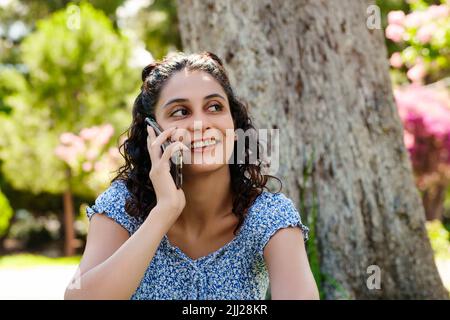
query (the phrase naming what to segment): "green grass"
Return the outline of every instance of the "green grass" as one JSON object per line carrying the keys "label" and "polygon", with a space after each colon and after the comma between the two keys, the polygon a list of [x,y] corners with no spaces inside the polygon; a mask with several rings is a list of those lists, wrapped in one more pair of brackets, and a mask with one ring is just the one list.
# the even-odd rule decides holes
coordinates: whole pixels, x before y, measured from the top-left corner
{"label": "green grass", "polygon": [[28,254],[16,254],[14,255],[8,255],[0,257],[0,268],[26,268],[39,266],[60,265],[75,265],[80,263],[81,256],[66,257],[62,257],[54,258],[40,255]]}

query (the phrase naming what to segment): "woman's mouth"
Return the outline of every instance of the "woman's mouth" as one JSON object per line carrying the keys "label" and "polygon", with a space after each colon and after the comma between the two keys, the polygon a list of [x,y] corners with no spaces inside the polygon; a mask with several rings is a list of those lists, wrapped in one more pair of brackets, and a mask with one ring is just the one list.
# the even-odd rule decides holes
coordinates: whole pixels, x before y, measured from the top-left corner
{"label": "woman's mouth", "polygon": [[191,143],[191,150],[194,152],[203,152],[209,150],[214,149],[215,145],[219,143],[219,141],[216,141],[215,138],[210,138],[212,139],[208,139],[200,141],[196,141]]}

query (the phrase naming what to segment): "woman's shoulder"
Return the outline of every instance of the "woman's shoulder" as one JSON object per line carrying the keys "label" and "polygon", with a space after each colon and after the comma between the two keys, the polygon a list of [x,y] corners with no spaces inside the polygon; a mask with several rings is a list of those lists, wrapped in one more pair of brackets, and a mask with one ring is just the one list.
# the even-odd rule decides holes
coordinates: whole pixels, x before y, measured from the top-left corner
{"label": "woman's shoulder", "polygon": [[99,213],[104,214],[114,220],[127,230],[130,235],[136,231],[140,224],[141,220],[131,216],[126,212],[125,207],[126,200],[130,196],[130,192],[128,190],[124,181],[120,180],[116,180],[111,183],[109,187],[100,194],[96,199],[94,205],[86,207],[86,213],[89,220],[91,219],[94,214]]}
{"label": "woman's shoulder", "polygon": [[257,200],[267,206],[272,206],[277,204],[284,203],[291,201],[293,201],[287,196],[281,192],[272,192],[264,190],[263,190],[256,200]]}
{"label": "woman's shoulder", "polygon": [[105,205],[109,204],[111,206],[119,206],[124,204],[126,200],[129,195],[129,192],[124,181],[120,180],[114,180],[106,190],[99,194],[95,201],[97,205],[97,203]]}
{"label": "woman's shoulder", "polygon": [[273,193],[268,191],[263,191],[255,200],[252,206],[252,210],[257,212],[259,217],[263,218],[271,217],[269,216],[279,215],[283,213],[289,213],[293,211],[293,209],[296,211],[295,205],[291,199],[282,192]]}
{"label": "woman's shoulder", "polygon": [[249,211],[250,228],[252,229],[253,233],[260,241],[260,251],[262,251],[266,243],[277,230],[291,226],[301,228],[305,242],[309,236],[309,228],[303,224],[301,214],[292,200],[282,192],[273,193],[268,191],[263,191],[255,200]]}
{"label": "woman's shoulder", "polygon": [[104,196],[102,197],[113,198],[120,198],[127,197],[129,193],[128,189],[127,189],[125,181],[121,180],[116,180],[112,182],[111,182],[110,186],[99,195],[99,197]]}

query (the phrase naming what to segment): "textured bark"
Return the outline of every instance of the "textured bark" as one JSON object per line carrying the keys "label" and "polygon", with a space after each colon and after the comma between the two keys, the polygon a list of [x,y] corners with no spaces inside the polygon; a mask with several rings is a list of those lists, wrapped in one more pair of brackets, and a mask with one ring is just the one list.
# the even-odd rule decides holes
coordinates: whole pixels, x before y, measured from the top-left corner
{"label": "textured bark", "polygon": [[[283,181],[283,191],[300,207],[300,190],[305,190],[303,219],[311,210],[313,195],[317,196],[318,210],[316,227],[321,270],[326,277],[323,288],[328,299],[345,298],[368,299],[414,298],[419,299],[448,298],[438,274],[425,228],[423,207],[414,183],[410,162],[403,143],[402,128],[394,103],[382,30],[370,30],[366,25],[366,10],[371,3],[359,0],[276,0],[220,1],[178,0],[178,12],[182,41],[186,52],[209,50],[223,58],[230,75],[231,82],[239,96],[249,103],[251,113],[258,128],[280,128],[280,168],[277,174]],[[369,265],[378,265],[381,270],[381,290],[368,290],[366,283],[369,276],[367,269]],[[306,162],[314,153],[312,174],[306,185],[302,183]],[[344,291],[333,285],[334,281],[343,287]]]}
{"label": "textured bark", "polygon": [[431,221],[432,220],[442,220],[442,216],[444,211],[444,204],[446,191],[448,187],[443,184],[438,184],[438,185],[430,188],[425,191],[424,192],[422,201],[424,206],[426,219]]}

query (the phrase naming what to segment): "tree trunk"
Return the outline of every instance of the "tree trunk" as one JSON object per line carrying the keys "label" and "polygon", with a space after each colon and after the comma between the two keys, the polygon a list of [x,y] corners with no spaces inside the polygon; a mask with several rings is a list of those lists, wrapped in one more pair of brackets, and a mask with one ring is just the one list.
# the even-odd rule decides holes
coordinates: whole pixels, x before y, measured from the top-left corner
{"label": "tree trunk", "polygon": [[[258,128],[280,128],[280,167],[277,174],[283,181],[283,191],[300,207],[300,194],[303,189],[305,196],[301,204],[306,208],[303,218],[313,209],[313,197],[317,202],[317,237],[321,272],[324,276],[323,289],[326,298],[381,299],[411,298],[420,299],[447,298],[448,294],[444,288],[436,267],[424,224],[424,210],[415,185],[407,152],[403,143],[402,126],[393,100],[383,33],[380,29],[370,30],[366,25],[368,2],[357,0],[275,0],[222,1],[178,0],[179,25],[185,52],[210,50],[224,59],[233,86],[239,95],[249,103],[251,113]],[[381,289],[368,289],[367,283],[371,265],[377,265],[381,271]],[[311,175],[305,184],[303,179],[306,163],[313,156]]]}
{"label": "tree trunk", "polygon": [[424,192],[422,200],[424,205],[426,219],[430,221],[435,220],[442,220],[444,209],[445,193],[446,195],[447,186],[440,184],[429,188]]}
{"label": "tree trunk", "polygon": [[[73,198],[72,193],[70,187],[63,194],[64,218],[64,256],[73,256],[75,253],[74,241],[75,237],[74,224],[74,211]],[[70,169],[67,169],[66,174],[69,181],[70,181],[71,177]]]}

